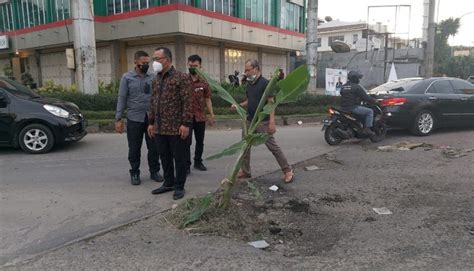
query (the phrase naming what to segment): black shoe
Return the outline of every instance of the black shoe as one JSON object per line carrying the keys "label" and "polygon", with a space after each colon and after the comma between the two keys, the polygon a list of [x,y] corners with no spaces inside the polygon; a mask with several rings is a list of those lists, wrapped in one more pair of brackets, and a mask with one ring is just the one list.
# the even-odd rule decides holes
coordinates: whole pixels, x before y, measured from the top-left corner
{"label": "black shoe", "polygon": [[201,163],[196,164],[195,162],[194,167],[196,169],[202,171],[207,171],[207,168]]}
{"label": "black shoe", "polygon": [[174,200],[177,200],[183,198],[185,194],[185,190],[183,188],[182,190],[180,189],[178,190],[177,188],[174,192],[173,197]]}
{"label": "black shoe", "polygon": [[160,172],[153,172],[155,173],[150,173],[150,179],[151,179],[157,182],[162,182],[164,181],[163,177],[158,173]]}
{"label": "black shoe", "polygon": [[375,135],[375,133],[369,128],[365,127],[362,132],[366,135],[370,137],[376,136]]}
{"label": "black shoe", "polygon": [[139,185],[141,184],[140,175],[138,174],[131,174],[131,184],[134,185]]}
{"label": "black shoe", "polygon": [[186,174],[187,176],[190,175],[191,171],[190,168],[186,168]]}
{"label": "black shoe", "polygon": [[174,187],[168,187],[163,186],[159,187],[159,188],[152,191],[152,194],[162,194],[168,192],[170,192],[174,190]]}

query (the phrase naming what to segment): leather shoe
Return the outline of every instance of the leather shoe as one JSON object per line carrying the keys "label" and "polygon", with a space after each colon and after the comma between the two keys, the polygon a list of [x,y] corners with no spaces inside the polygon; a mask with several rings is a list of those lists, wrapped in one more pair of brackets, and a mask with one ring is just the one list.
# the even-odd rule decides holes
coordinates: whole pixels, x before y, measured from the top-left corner
{"label": "leather shoe", "polygon": [[174,187],[168,187],[163,186],[159,187],[159,188],[152,191],[152,194],[162,194],[168,192],[170,192],[174,190]]}
{"label": "leather shoe", "polygon": [[185,190],[184,189],[180,190],[176,189],[178,190],[175,190],[173,195],[173,199],[176,200],[183,198],[185,194]]}
{"label": "leather shoe", "polygon": [[194,168],[201,171],[207,171],[207,168],[201,163],[197,164],[194,164]]}
{"label": "leather shoe", "polygon": [[131,184],[134,185],[139,185],[141,184],[140,175],[138,174],[131,174]]}
{"label": "leather shoe", "polygon": [[164,181],[163,177],[158,173],[160,172],[153,172],[155,173],[150,173],[150,179],[151,179],[157,182],[162,182]]}

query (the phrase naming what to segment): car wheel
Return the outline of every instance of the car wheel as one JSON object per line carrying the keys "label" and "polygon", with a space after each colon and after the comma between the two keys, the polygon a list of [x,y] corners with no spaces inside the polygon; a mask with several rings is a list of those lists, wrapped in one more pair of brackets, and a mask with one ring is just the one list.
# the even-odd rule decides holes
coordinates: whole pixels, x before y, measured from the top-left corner
{"label": "car wheel", "polygon": [[414,123],[412,129],[412,133],[419,136],[426,136],[430,134],[431,134],[435,127],[435,118],[432,112],[431,112],[427,110],[422,110],[422,111],[418,113],[414,121]]}
{"label": "car wheel", "polygon": [[54,144],[54,136],[49,128],[41,124],[30,124],[21,130],[18,138],[21,149],[25,152],[33,154],[40,154],[49,152],[53,148]]}

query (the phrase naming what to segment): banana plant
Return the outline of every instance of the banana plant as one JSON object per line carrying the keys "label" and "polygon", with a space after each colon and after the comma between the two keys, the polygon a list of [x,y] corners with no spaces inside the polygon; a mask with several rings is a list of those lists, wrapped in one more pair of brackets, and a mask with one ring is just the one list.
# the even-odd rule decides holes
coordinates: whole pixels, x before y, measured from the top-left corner
{"label": "banana plant", "polygon": [[[279,68],[276,68],[263,94],[256,111],[257,112],[248,127],[247,122],[247,112],[235,100],[220,84],[213,80],[205,73],[197,69],[197,73],[208,82],[213,92],[223,99],[231,104],[236,106],[236,111],[242,120],[243,132],[243,137],[241,141],[232,145],[218,153],[207,158],[207,160],[211,160],[234,154],[239,153],[238,157],[228,177],[222,180],[221,184],[223,192],[221,200],[219,205],[224,208],[228,208],[230,204],[232,190],[237,180],[237,176],[243,161],[244,154],[253,146],[264,144],[268,138],[268,134],[258,133],[254,132],[263,120],[281,104],[296,101],[300,95],[306,91],[309,83],[309,74],[306,66],[304,65],[299,67],[289,74],[284,80],[278,81],[278,74]],[[268,97],[270,93],[276,93],[275,98],[273,103],[267,103]]]}

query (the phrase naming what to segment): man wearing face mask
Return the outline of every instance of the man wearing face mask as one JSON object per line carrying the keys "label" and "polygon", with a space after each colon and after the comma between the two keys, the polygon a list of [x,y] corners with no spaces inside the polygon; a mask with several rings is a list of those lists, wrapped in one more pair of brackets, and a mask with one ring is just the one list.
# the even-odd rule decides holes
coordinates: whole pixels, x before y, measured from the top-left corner
{"label": "man wearing face mask", "polygon": [[[246,92],[247,100],[241,103],[239,105],[247,109],[247,121],[249,125],[257,112],[256,111],[259,103],[264,93],[266,87],[269,81],[261,75],[260,66],[258,60],[247,60],[245,66],[245,77],[247,81]],[[277,144],[273,135],[276,131],[275,122],[275,113],[271,111],[271,114],[264,119],[256,130],[257,133],[268,133],[269,137],[265,143],[266,147],[270,150],[276,159],[284,175],[283,179],[285,183],[292,183],[294,176],[294,174],[284,154],[281,149]],[[244,154],[244,158],[238,178],[251,178],[250,157],[250,150]],[[267,103],[274,103],[274,94],[270,93],[267,99]],[[234,110],[238,107],[232,104],[232,109]]]}
{"label": "man wearing face mask", "polygon": [[150,174],[150,178],[158,182],[162,182],[163,178],[159,173],[160,167],[158,151],[154,140],[147,135],[148,117],[147,113],[150,109],[151,89],[151,85],[153,78],[153,74],[148,73],[149,65],[149,55],[143,51],[137,51],[134,56],[135,65],[134,69],[124,74],[121,79],[115,117],[115,129],[117,133],[122,133],[124,129],[122,118],[124,110],[128,108],[127,121],[127,137],[129,150],[128,157],[131,166],[130,173],[132,186],[141,184],[140,173],[140,169],[141,148],[144,134],[148,152],[148,162]]}
{"label": "man wearing face mask", "polygon": [[189,130],[193,120],[192,103],[192,90],[190,76],[186,74],[176,70],[172,64],[172,53],[167,47],[160,47],[155,50],[153,59],[156,63],[152,64],[157,74],[153,82],[153,91],[149,116],[148,135],[157,138],[158,151],[162,160],[164,175],[164,182],[162,186],[152,191],[152,194],[159,194],[174,191],[173,199],[177,200],[184,197],[185,192],[184,187],[186,180],[186,153],[188,149],[188,142]]}
{"label": "man wearing face mask", "polygon": [[[212,105],[210,88],[207,82],[198,76],[195,69],[201,69],[202,58],[197,55],[192,55],[188,57],[188,62],[189,72],[192,80],[193,98],[193,123],[190,130],[189,143],[189,147],[187,153],[187,174],[190,174],[191,158],[191,148],[193,131],[196,140],[194,156],[194,168],[201,171],[206,171],[207,169],[203,163],[202,157],[204,146],[204,141],[206,122],[208,120],[211,127],[214,123],[214,115]],[[205,110],[206,106],[209,113],[210,117],[206,118]]]}

